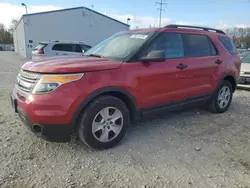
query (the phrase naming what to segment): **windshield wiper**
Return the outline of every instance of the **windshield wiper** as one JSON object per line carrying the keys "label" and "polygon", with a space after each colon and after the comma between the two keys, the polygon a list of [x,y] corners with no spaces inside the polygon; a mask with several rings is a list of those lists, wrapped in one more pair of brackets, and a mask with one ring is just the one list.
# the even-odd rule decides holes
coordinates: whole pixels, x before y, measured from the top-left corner
{"label": "windshield wiper", "polygon": [[88,56],[100,58],[102,58],[104,57],[98,54],[88,54],[90,55],[86,55]]}

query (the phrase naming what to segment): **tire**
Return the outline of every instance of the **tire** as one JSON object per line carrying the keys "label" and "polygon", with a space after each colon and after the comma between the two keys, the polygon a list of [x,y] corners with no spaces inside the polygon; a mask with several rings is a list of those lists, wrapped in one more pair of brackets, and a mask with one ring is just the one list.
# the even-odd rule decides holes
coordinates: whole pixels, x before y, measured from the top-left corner
{"label": "tire", "polygon": [[130,123],[130,114],[126,105],[123,101],[115,97],[106,95],[108,96],[102,96],[97,98],[89,104],[82,114],[78,123],[77,133],[80,141],[84,143],[88,146],[93,149],[97,149],[98,150],[111,148],[118,144],[122,140],[126,133],[128,127]]}
{"label": "tire", "polygon": [[[213,97],[208,106],[208,110],[213,113],[223,113],[227,111],[231,103],[233,95],[233,90],[232,85],[229,81],[225,80],[223,80],[219,85]],[[220,104],[222,104],[221,97],[221,93],[223,92],[223,88],[225,92],[225,87],[227,92],[227,88],[228,90],[229,97],[225,97],[224,95],[224,98],[228,99],[228,102],[223,104],[225,105],[224,106]]]}

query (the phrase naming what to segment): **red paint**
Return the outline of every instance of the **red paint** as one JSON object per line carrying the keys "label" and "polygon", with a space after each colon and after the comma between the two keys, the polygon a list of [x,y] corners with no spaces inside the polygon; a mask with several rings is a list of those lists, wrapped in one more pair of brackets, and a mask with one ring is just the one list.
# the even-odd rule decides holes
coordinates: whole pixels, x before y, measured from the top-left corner
{"label": "red paint", "polygon": [[[226,36],[221,34],[211,32],[182,29],[152,29],[129,31],[125,32],[143,32],[148,31],[171,32],[206,34],[213,42],[219,52],[217,56],[169,59],[163,62],[142,63],[142,62],[125,63],[113,61],[104,58],[82,57],[76,57],[68,56],[44,59],[36,62],[29,62],[23,65],[22,69],[34,72],[51,73],[63,73],[84,72],[83,78],[75,82],[62,85],[54,91],[48,94],[37,95],[33,95],[34,100],[31,102],[27,100],[24,101],[17,95],[15,90],[13,92],[18,104],[28,115],[33,123],[44,124],[65,124],[70,123],[79,105],[89,96],[97,90],[110,86],[117,86],[129,92],[135,99],[138,108],[146,108],[162,104],[173,101],[182,100],[191,97],[198,96],[213,92],[217,86],[222,76],[226,73],[230,73],[237,79],[239,75],[241,62],[239,56],[229,54],[223,46],[218,40],[218,36]],[[175,67],[181,63],[188,65],[188,68],[181,70]],[[224,62],[220,65],[214,63],[218,59]]]}

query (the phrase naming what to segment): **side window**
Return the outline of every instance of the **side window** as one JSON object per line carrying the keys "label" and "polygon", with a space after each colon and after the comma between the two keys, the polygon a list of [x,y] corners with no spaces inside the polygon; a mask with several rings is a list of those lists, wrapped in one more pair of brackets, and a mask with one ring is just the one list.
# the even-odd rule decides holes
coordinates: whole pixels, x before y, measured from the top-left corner
{"label": "side window", "polygon": [[210,39],[209,42],[211,54],[211,55],[215,56],[213,55],[217,55],[217,51],[214,45],[211,41]]}
{"label": "side window", "polygon": [[147,56],[147,54],[153,51],[164,51],[165,53],[165,57],[168,58],[180,58],[184,57],[184,53],[182,37],[181,34],[177,33],[164,33],[157,37],[156,39],[150,46],[143,54],[143,56]]}
{"label": "side window", "polygon": [[74,52],[82,53],[82,50],[80,45],[79,44],[75,44],[74,47]]}
{"label": "side window", "polygon": [[211,42],[208,38],[208,37],[204,35],[190,34],[183,34],[184,45],[185,51],[185,56],[188,57],[197,57],[208,56],[212,55],[211,48]]}
{"label": "side window", "polygon": [[219,39],[220,41],[227,50],[228,52],[232,54],[237,53],[236,47],[234,45],[231,39],[227,37],[219,37]]}
{"label": "side window", "polygon": [[74,50],[72,49],[73,45],[71,44],[55,44],[52,49],[53,50],[62,51],[66,51],[71,52]]}
{"label": "side window", "polygon": [[92,46],[85,45],[81,45],[81,49],[85,51],[84,52],[88,51],[91,47]]}

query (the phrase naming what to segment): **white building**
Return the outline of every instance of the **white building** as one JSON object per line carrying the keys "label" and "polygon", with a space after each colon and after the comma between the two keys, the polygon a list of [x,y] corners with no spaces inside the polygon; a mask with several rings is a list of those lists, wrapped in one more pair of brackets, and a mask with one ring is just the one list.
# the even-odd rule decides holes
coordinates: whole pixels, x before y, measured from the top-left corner
{"label": "white building", "polygon": [[27,58],[31,58],[31,51],[37,46],[39,42],[43,41],[54,40],[77,40],[82,41],[87,44],[92,46],[97,44],[106,38],[117,32],[129,29],[129,25],[126,24],[102,14],[88,8],[84,7],[76,7],[78,8],[73,8],[53,11],[23,15],[19,21],[13,33],[15,51]]}

